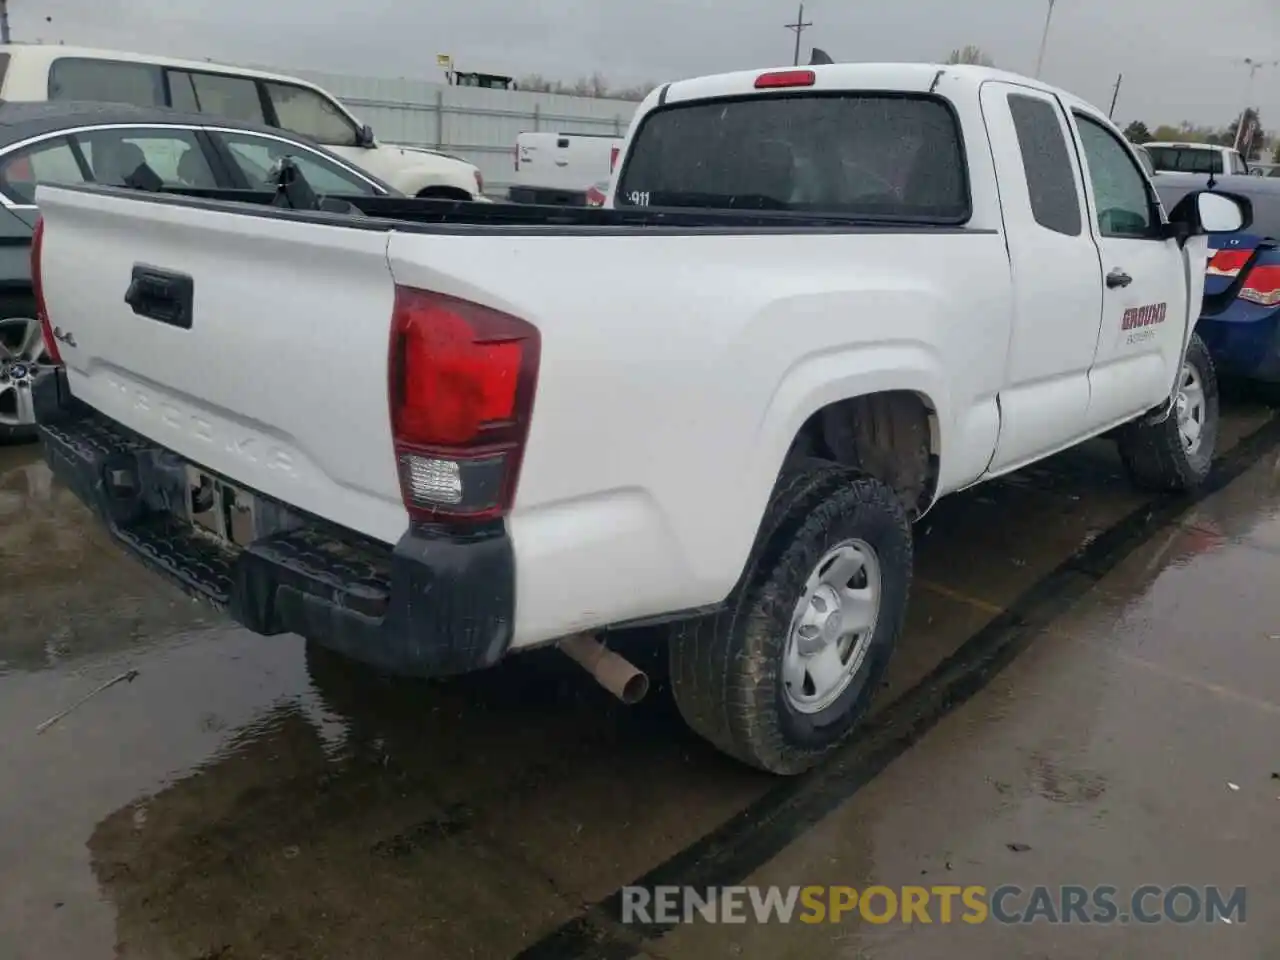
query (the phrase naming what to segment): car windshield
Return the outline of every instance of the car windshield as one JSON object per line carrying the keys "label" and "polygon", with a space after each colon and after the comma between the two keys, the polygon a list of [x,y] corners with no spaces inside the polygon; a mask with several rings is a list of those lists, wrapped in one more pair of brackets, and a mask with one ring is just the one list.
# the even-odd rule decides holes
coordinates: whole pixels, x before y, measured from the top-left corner
{"label": "car windshield", "polygon": [[814,212],[874,219],[964,222],[970,213],[966,174],[955,117],[943,103],[933,98],[864,94],[808,95],[761,96],[677,105],[656,110],[643,121],[620,176],[616,202],[622,206],[666,206]]}
{"label": "car windshield", "polygon": [[1147,147],[1147,151],[1156,171],[1168,172],[1207,173],[1220,174],[1224,172],[1222,154],[1219,149],[1196,147]]}

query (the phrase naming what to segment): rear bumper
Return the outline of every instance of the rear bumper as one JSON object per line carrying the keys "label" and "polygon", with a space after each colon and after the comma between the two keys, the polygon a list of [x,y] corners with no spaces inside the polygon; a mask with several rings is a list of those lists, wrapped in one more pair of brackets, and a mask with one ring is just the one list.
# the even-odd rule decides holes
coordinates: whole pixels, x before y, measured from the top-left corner
{"label": "rear bumper", "polygon": [[393,548],[302,514],[258,494],[262,515],[274,530],[243,548],[224,546],[187,520],[188,487],[183,460],[73,399],[62,370],[38,382],[34,396],[43,454],[52,471],[105,523],[117,545],[191,594],[220,608],[251,631],[265,635],[294,633],[384,671],[419,676],[443,676],[484,668],[497,662],[509,647],[514,623],[514,557],[507,534],[499,529],[464,539],[424,528],[411,528]]}
{"label": "rear bumper", "polygon": [[514,186],[508,188],[508,200],[512,203],[532,205],[561,206],[569,206],[578,207],[587,205],[587,190],[573,190],[545,187]]}

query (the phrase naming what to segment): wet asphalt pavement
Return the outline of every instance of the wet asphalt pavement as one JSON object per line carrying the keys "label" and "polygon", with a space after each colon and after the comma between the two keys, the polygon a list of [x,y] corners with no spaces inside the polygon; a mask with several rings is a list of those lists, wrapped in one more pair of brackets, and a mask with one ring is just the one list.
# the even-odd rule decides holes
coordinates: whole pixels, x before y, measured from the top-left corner
{"label": "wet asphalt pavement", "polygon": [[[481,957],[870,958],[1280,958],[1280,423],[1256,401],[1228,405],[1224,456],[1212,488],[1195,502],[1145,499],[1128,488],[1111,447],[1097,443],[946,501],[918,527],[918,569],[909,624],[878,706],[859,739],[812,776],[779,782],[733,764],[683,730],[661,682],[640,707],[620,707],[555,651],[528,655],[489,673],[441,683],[384,680],[288,637],[264,639],[240,631],[121,556],[71,495],[50,480],[33,447],[0,449],[0,960]],[[651,884],[945,884],[1246,886],[1246,922],[1102,926],[871,924],[852,914],[839,924],[622,926],[617,888],[635,881]],[[135,669],[138,675],[98,694],[41,734],[36,727],[108,680]],[[637,659],[660,651],[643,636],[629,640]]]}

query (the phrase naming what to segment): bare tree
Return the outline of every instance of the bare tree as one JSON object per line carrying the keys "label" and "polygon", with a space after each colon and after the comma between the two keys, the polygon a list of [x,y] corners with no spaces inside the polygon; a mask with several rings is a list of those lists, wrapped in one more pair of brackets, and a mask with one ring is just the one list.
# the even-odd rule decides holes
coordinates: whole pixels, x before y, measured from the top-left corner
{"label": "bare tree", "polygon": [[952,65],[964,64],[977,65],[989,67],[994,67],[996,63],[979,47],[973,44],[952,51],[945,62]]}
{"label": "bare tree", "polygon": [[519,79],[517,88],[522,91],[568,95],[589,98],[640,101],[657,85],[653,83],[639,84],[627,87],[613,88],[601,73],[596,72],[588,77],[581,77],[571,83],[551,79],[539,74],[531,74]]}

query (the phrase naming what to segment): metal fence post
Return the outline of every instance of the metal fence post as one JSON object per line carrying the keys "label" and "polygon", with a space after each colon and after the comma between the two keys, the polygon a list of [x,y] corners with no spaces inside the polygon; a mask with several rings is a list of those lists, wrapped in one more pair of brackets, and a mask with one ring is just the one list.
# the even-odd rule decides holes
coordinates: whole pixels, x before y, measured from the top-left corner
{"label": "metal fence post", "polygon": [[436,95],[435,109],[436,113],[436,148],[441,149],[445,146],[444,133],[444,95],[443,90],[437,90]]}

